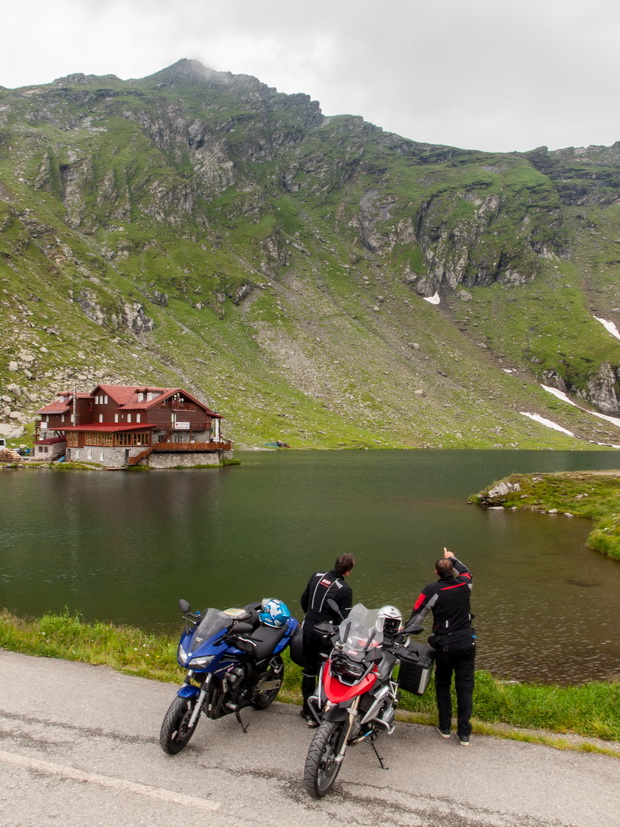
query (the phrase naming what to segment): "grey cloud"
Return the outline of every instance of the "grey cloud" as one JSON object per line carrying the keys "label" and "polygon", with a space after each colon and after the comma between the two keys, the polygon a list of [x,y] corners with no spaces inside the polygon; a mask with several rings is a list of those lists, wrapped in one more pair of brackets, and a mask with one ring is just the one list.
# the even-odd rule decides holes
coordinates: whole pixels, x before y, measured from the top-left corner
{"label": "grey cloud", "polygon": [[[58,0],[54,5],[34,0],[23,11],[15,5],[0,61],[0,85],[10,86],[49,81],[61,74],[76,71],[117,74],[122,77],[142,77],[185,57],[196,58],[214,69],[250,74],[284,92],[304,92],[319,101],[325,114],[354,113],[382,127],[417,140],[491,150],[523,150],[543,144],[553,147],[610,142],[620,139],[620,126],[614,109],[619,63],[620,6],[610,0],[545,0],[524,0],[511,4],[490,0],[390,0],[382,5],[368,0],[303,0],[233,0],[225,4],[201,0]],[[29,49],[30,65],[23,64],[24,49]],[[54,39],[50,42],[49,26],[54,25]]]}

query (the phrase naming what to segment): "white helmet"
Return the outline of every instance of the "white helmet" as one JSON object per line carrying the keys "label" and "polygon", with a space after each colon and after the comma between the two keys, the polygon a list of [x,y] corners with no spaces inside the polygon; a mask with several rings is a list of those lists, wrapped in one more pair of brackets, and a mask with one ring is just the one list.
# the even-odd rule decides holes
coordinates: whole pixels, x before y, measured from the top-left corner
{"label": "white helmet", "polygon": [[401,627],[402,623],[402,616],[399,610],[395,607],[391,605],[384,605],[379,611],[376,623],[377,630],[387,638],[392,638],[397,634]]}

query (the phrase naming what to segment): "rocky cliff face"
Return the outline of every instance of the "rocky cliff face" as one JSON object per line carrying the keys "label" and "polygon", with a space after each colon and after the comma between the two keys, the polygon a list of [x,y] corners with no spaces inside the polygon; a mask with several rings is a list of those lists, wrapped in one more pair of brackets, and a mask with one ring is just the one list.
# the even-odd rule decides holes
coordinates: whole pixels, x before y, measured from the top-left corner
{"label": "rocky cliff face", "polygon": [[[29,346],[48,347],[46,328],[59,327],[67,341],[64,359],[101,364],[99,370],[135,381],[135,359],[157,373],[169,367],[186,384],[226,386],[232,362],[213,379],[206,368],[235,358],[210,346],[209,336],[219,337],[245,358],[248,382],[271,383],[282,353],[282,324],[296,356],[290,361],[325,371],[326,399],[317,403],[315,375],[311,402],[327,410],[356,399],[355,427],[369,428],[361,392],[367,356],[353,368],[359,387],[346,389],[341,365],[360,344],[354,321],[390,348],[383,355],[404,383],[428,385],[427,360],[450,381],[436,354],[451,349],[438,341],[421,298],[440,296],[442,320],[454,333],[453,350],[502,370],[503,363],[589,401],[604,413],[620,415],[619,347],[592,317],[591,310],[620,323],[620,295],[615,302],[619,257],[608,256],[599,268],[587,243],[592,225],[611,246],[619,228],[615,210],[620,194],[620,146],[497,155],[418,143],[390,135],[354,116],[326,117],[306,95],[282,95],[254,78],[214,72],[193,61],[182,61],[146,79],[124,82],[113,76],[70,75],[46,86],[0,91],[0,268],[7,292],[18,296],[19,314],[8,303],[4,330],[16,329]],[[337,340],[344,353],[329,353],[325,318],[345,319],[354,326]],[[67,369],[51,365],[31,381],[45,389],[67,379]],[[390,382],[370,394],[376,410],[386,410]],[[307,388],[288,375],[287,402]],[[424,338],[425,358],[415,359],[411,339]],[[605,308],[590,304],[599,289],[605,292]],[[405,422],[416,405],[403,399],[401,406]],[[148,359],[129,354],[134,345],[148,350]],[[179,341],[194,337],[193,353],[185,352]],[[107,341],[85,353],[83,341]],[[424,398],[425,388],[411,387],[410,397]],[[42,298],[48,312],[28,303]],[[438,441],[427,434],[419,443]],[[10,360],[15,348],[4,345]]]}

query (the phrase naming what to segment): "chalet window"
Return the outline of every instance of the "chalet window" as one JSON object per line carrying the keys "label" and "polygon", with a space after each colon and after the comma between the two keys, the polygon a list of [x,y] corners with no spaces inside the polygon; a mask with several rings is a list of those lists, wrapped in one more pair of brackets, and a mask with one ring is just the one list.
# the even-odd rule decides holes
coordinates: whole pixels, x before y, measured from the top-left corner
{"label": "chalet window", "polygon": [[117,423],[119,422],[119,416],[117,412],[114,416],[114,422]]}
{"label": "chalet window", "polygon": [[85,435],[84,443],[88,445],[97,446],[112,446],[114,443],[114,435],[110,433],[92,432],[88,432]]}
{"label": "chalet window", "polygon": [[147,446],[151,444],[150,437],[150,432],[140,432],[120,433],[116,435],[116,445],[125,447],[140,446]]}
{"label": "chalet window", "polygon": [[99,414],[99,422],[102,423],[103,423],[103,414]]}
{"label": "chalet window", "polygon": [[132,422],[132,416],[131,414],[127,414],[127,422],[130,423]]}
{"label": "chalet window", "polygon": [[104,400],[103,404],[108,404],[108,397],[106,394],[103,398]]}
{"label": "chalet window", "polygon": [[78,447],[78,434],[74,432],[69,432],[71,433],[67,433],[66,437],[67,447]]}
{"label": "chalet window", "polygon": [[141,415],[142,414],[138,413],[136,415],[136,421],[137,423],[141,421]]}
{"label": "chalet window", "polygon": [[61,421],[63,424],[65,420],[65,416],[63,413],[61,416]]}

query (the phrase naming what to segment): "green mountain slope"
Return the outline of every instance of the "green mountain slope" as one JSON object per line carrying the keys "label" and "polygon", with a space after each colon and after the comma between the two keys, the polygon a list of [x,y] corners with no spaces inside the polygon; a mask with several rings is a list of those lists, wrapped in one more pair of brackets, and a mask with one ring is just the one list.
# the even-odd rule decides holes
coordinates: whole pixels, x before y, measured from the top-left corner
{"label": "green mountain slope", "polygon": [[[620,147],[494,154],[410,142],[348,115],[327,119],[306,95],[282,95],[250,77],[216,73],[192,61],[183,61],[150,77],[134,81],[76,75],[39,87],[0,91],[0,413],[7,424],[24,422],[59,389],[91,389],[98,381],[179,385],[202,397],[226,418],[226,435],[246,447],[278,438],[296,447],[589,447],[620,442],[617,426],[585,409],[620,417],[620,343],[595,317],[620,324]],[[545,427],[521,412],[547,417],[575,436]],[[541,383],[571,395],[579,408],[541,389]]]}

